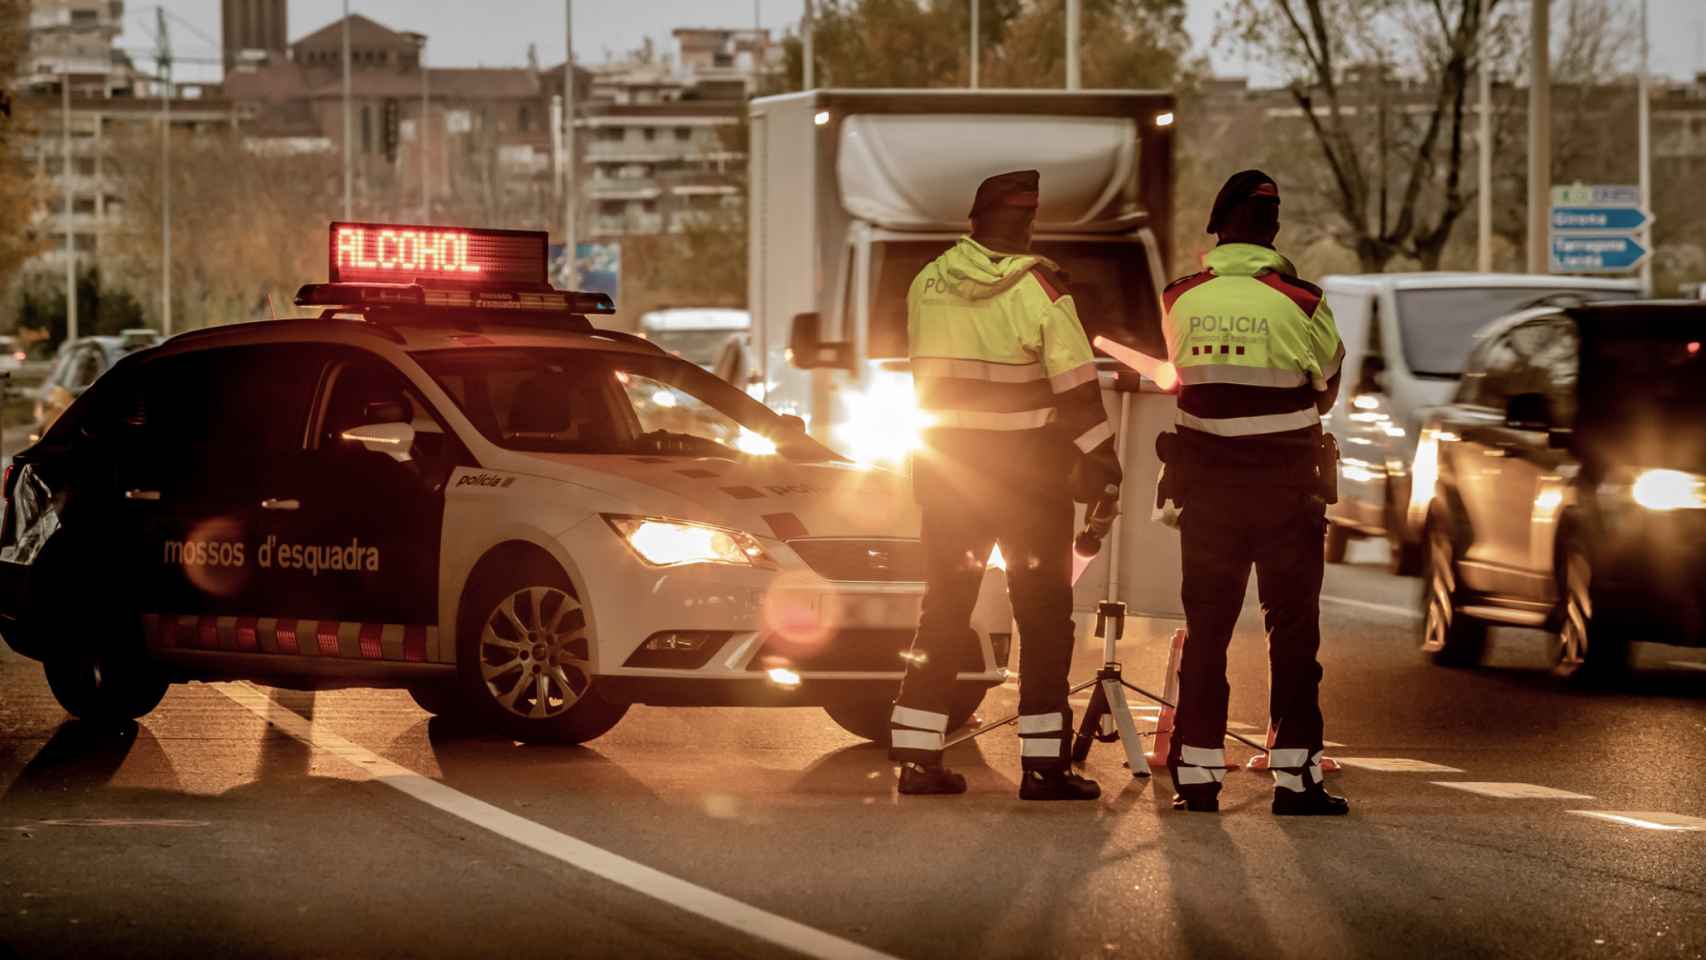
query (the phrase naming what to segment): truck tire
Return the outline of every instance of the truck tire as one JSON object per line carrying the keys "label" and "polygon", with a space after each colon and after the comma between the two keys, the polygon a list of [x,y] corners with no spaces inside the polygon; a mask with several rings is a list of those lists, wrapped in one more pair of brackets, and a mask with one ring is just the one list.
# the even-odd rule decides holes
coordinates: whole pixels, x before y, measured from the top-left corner
{"label": "truck tire", "polygon": [[169,683],[154,665],[140,654],[98,654],[62,654],[48,658],[44,663],[46,679],[55,698],[66,712],[83,721],[99,724],[121,723],[138,719],[150,713],[163,699]]}
{"label": "truck tire", "polygon": [[1425,551],[1422,575],[1421,651],[1437,666],[1471,666],[1479,663],[1485,651],[1488,629],[1486,622],[1461,614],[1462,591],[1457,569],[1455,543],[1443,518],[1430,518],[1424,535]]}
{"label": "truck tire", "polygon": [[458,679],[469,715],[481,725],[521,742],[585,743],[607,732],[626,714],[628,704],[611,704],[599,696],[591,676],[590,643],[585,615],[576,591],[566,574],[543,554],[522,554],[512,563],[490,565],[464,598],[457,636]]}
{"label": "truck tire", "polygon": [[1325,562],[1331,564],[1344,564],[1352,533],[1345,527],[1328,521],[1324,549]]}

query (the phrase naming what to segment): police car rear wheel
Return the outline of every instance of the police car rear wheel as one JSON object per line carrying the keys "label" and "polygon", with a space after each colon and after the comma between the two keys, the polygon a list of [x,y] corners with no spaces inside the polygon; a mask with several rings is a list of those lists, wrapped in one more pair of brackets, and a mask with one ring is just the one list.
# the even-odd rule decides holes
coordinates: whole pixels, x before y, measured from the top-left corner
{"label": "police car rear wheel", "polygon": [[516,739],[581,743],[607,732],[625,714],[627,706],[611,704],[599,697],[592,685],[589,636],[584,610],[566,577],[540,563],[527,562],[511,573],[530,585],[478,589],[470,599],[471,610],[483,612],[482,618],[460,631],[458,653],[464,690],[484,717]]}
{"label": "police car rear wheel", "polygon": [[159,671],[140,657],[102,654],[94,656],[65,656],[50,658],[44,665],[47,682],[56,699],[67,712],[82,720],[99,723],[131,721],[147,715],[161,702],[169,685]]}

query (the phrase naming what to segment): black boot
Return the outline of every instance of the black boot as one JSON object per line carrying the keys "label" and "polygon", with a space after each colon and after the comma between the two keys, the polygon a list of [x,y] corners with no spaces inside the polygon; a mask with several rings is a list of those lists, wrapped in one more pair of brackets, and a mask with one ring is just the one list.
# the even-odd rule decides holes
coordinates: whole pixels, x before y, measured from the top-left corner
{"label": "black boot", "polygon": [[1174,810],[1194,812],[1218,813],[1219,809],[1217,793],[1208,791],[1180,789],[1172,798],[1172,806]]}
{"label": "black boot", "polygon": [[964,777],[947,769],[939,763],[926,765],[914,762],[905,762],[901,768],[898,790],[902,795],[952,795],[963,794],[967,787]]}
{"label": "black boot", "polygon": [[1314,785],[1302,792],[1276,787],[1272,807],[1273,814],[1281,816],[1336,816],[1349,814],[1349,802],[1343,797],[1330,794],[1321,785]]}
{"label": "black boot", "polygon": [[1097,783],[1084,777],[1067,767],[1050,770],[1029,770],[1023,772],[1019,795],[1022,800],[1046,801],[1063,800],[1094,800],[1100,798],[1100,789]]}

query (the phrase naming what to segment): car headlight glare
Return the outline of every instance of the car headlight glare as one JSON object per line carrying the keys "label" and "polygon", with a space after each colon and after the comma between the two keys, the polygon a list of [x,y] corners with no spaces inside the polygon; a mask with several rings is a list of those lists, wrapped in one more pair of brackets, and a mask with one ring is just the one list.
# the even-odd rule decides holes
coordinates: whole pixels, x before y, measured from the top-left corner
{"label": "car headlight glare", "polygon": [[1681,509],[1706,509],[1706,479],[1698,475],[1672,469],[1649,469],[1637,473],[1629,489],[1631,498],[1640,506],[1652,511],[1669,511]]}
{"label": "car headlight glare", "polygon": [[606,521],[642,561],[653,566],[672,566],[700,563],[769,567],[773,565],[756,538],[742,531],[689,521],[618,515],[605,515]]}

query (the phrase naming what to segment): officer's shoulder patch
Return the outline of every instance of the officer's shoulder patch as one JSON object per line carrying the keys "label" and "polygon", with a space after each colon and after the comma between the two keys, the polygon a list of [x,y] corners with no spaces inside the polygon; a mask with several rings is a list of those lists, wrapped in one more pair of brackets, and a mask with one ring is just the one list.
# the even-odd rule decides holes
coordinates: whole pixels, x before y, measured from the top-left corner
{"label": "officer's shoulder patch", "polygon": [[1258,279],[1269,286],[1284,294],[1308,317],[1313,317],[1324,295],[1320,287],[1291,275],[1273,271],[1269,271],[1259,275]]}
{"label": "officer's shoulder patch", "polygon": [[1043,264],[1038,264],[1030,268],[1031,274],[1037,281],[1052,302],[1057,301],[1069,294],[1065,278],[1057,271]]}
{"label": "officer's shoulder patch", "polygon": [[1173,305],[1183,294],[1208,281],[1215,278],[1213,271],[1205,269],[1199,272],[1181,277],[1170,282],[1163,290],[1164,307],[1170,311]]}

